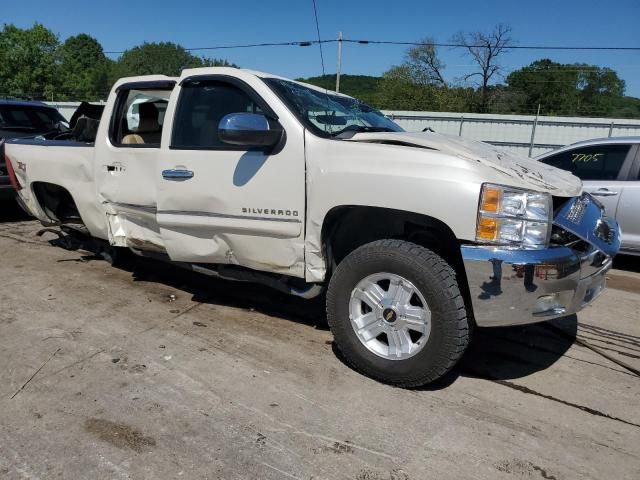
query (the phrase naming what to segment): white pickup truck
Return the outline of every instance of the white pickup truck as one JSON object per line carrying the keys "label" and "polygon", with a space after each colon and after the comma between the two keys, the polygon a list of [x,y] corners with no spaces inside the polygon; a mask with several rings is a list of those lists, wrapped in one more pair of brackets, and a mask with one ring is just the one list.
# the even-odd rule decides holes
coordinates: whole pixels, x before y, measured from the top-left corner
{"label": "white pickup truck", "polygon": [[233,280],[258,282],[309,299],[326,291],[327,317],[337,345],[352,367],[381,381],[405,387],[423,385],[440,378],[457,363],[467,346],[472,327],[524,324],[574,314],[599,295],[619,244],[619,227],[605,216],[599,202],[581,192],[581,181],[569,173],[525,158],[513,156],[485,144],[433,133],[407,133],[379,112],[350,97],[264,73],[228,68],[186,69],[180,78],[153,76],[120,79],[112,90],[93,141],[36,138],[7,141],[4,148],[10,176],[23,206],[44,224],[91,236],[109,248],[125,247],[140,255],[162,258],[198,271]]}

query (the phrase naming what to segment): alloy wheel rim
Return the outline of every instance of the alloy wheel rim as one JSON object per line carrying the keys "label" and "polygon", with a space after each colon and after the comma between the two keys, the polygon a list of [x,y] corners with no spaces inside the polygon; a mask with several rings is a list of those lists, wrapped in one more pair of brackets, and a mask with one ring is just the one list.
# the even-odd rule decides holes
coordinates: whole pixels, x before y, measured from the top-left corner
{"label": "alloy wheel rim", "polygon": [[412,357],[423,349],[429,338],[431,327],[431,311],[422,293],[407,279],[397,274],[380,272],[366,277],[359,282],[352,291],[349,305],[350,323],[360,342],[372,353],[389,360],[402,360]]}

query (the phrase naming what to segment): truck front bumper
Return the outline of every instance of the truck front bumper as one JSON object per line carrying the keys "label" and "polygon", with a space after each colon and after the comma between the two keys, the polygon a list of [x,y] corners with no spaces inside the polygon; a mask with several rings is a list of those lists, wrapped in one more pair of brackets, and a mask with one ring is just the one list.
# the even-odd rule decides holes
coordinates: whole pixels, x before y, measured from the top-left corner
{"label": "truck front bumper", "polygon": [[461,248],[475,320],[478,326],[503,326],[533,323],[576,313],[594,300],[604,289],[606,282],[606,274],[611,268],[613,259],[619,248],[619,228],[616,222],[605,217],[603,207],[588,194],[569,200],[559,211],[554,220],[555,227],[568,231],[581,240],[568,246],[553,246],[545,249],[531,250],[463,244]]}
{"label": "truck front bumper", "polygon": [[568,247],[558,247],[541,250],[514,250],[469,246],[463,246],[462,251],[476,324],[480,326],[503,326],[533,323],[576,313],[596,298],[605,287],[606,275],[612,264],[612,258],[597,250],[585,253],[580,253]]}

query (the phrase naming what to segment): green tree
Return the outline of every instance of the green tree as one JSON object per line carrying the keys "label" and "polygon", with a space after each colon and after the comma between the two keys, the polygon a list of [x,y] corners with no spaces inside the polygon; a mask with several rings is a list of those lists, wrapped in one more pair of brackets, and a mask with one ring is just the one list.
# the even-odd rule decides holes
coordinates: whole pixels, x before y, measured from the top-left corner
{"label": "green tree", "polygon": [[393,67],[383,74],[379,92],[377,96],[377,102],[380,108],[387,109],[410,110],[433,110],[437,102],[437,96],[436,92],[437,88],[432,85],[421,84],[416,82],[410,65],[404,64]]}
{"label": "green tree", "polygon": [[506,79],[509,89],[525,96],[525,102],[529,107],[540,105],[543,112],[553,115],[605,115],[609,116],[620,110],[626,102],[623,97],[625,86],[624,80],[620,79],[616,72],[608,68],[584,64],[562,64],[546,59],[541,59],[511,73]]}
{"label": "green tree", "polygon": [[57,36],[41,24],[36,23],[32,28],[22,29],[10,24],[5,24],[0,33],[0,95],[39,97],[50,98],[54,91],[57,83],[56,70],[56,50],[59,44]]}
{"label": "green tree", "polygon": [[86,34],[80,34],[69,38],[60,46],[58,56],[60,63],[59,67],[60,95],[66,99],[87,101],[105,99],[111,87],[110,74],[112,67],[112,61],[107,58],[100,43],[94,38]]}
{"label": "green tree", "polygon": [[430,38],[426,38],[421,41],[421,44],[408,49],[403,66],[407,66],[407,71],[415,83],[425,85],[433,85],[446,86],[447,84],[443,76],[443,72],[445,65],[439,58],[437,49],[434,39]]}
{"label": "green tree", "polygon": [[[341,93],[357,98],[370,105],[376,106],[377,96],[381,81],[380,77],[361,75],[353,75],[345,74],[341,76],[340,87]],[[325,74],[327,75],[305,78],[300,78],[296,80],[311,84],[331,91],[335,91],[336,81],[336,74]]]}
{"label": "green tree", "polygon": [[384,73],[381,81],[376,103],[379,108],[388,109],[423,111],[469,111],[477,96],[472,88],[451,87],[446,85],[429,83],[421,83],[415,76],[415,71],[410,64],[406,63],[402,65],[393,67]]}
{"label": "green tree", "polygon": [[433,39],[427,38],[421,41],[421,44],[407,50],[403,64],[392,67],[384,74],[380,83],[379,90],[375,97],[375,102],[380,108],[408,110],[433,110],[446,99],[448,91],[442,72],[445,66],[439,58]]}
{"label": "green tree", "polygon": [[125,51],[117,61],[115,71],[117,77],[157,74],[162,74],[170,76],[178,76],[183,69],[208,66],[235,66],[223,59],[211,59],[195,56],[181,46],[171,42],[162,42],[158,43],[146,43]]}
{"label": "green tree", "polygon": [[[625,89],[625,81],[619,78],[616,72],[606,67],[599,67],[591,65],[579,64],[574,64],[578,72],[578,80],[577,85],[580,102],[580,110],[588,109],[594,112],[608,112],[612,110],[617,100],[623,97]],[[586,111],[585,114],[590,115]]]}

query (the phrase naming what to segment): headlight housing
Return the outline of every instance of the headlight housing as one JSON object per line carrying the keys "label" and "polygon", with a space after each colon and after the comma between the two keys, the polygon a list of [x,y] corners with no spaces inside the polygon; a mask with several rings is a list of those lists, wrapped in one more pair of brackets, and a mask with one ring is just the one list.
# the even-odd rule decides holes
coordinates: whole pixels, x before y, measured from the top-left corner
{"label": "headlight housing", "polygon": [[551,232],[552,218],[552,200],[550,194],[531,191],[493,184],[483,184],[480,198],[476,234],[476,241],[501,245],[507,245],[523,248],[544,248],[548,245]]}

